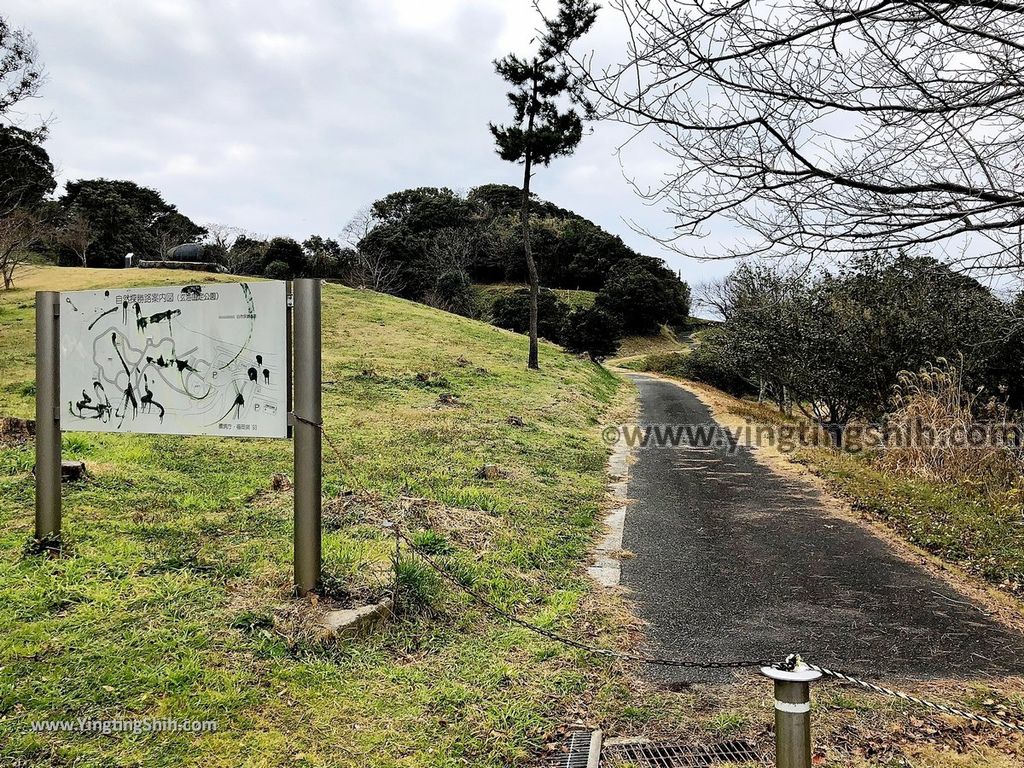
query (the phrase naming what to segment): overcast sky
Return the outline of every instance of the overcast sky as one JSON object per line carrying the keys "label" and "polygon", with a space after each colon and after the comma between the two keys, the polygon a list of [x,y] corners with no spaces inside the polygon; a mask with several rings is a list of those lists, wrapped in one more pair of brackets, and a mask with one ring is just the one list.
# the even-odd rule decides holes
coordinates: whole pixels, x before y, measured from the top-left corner
{"label": "overcast sky", "polygon": [[[13,25],[27,28],[35,38],[49,77],[41,95],[26,110],[53,118],[47,148],[63,179],[102,177],[127,179],[156,188],[196,222],[230,224],[262,235],[337,235],[356,209],[396,189],[427,185],[465,190],[485,182],[521,183],[521,169],[498,159],[486,123],[508,118],[503,86],[490,62],[509,51],[527,49],[537,22],[529,0],[375,0],[205,3],[192,0],[7,0],[3,11]],[[652,231],[667,232],[672,219],[638,199],[629,188],[614,150],[624,137],[616,126],[598,124],[573,157],[560,159],[536,174],[533,188],[541,196],[592,219],[645,254],[661,256],[693,283],[728,267],[667,254],[652,241],[632,231],[622,219],[634,219]],[[626,159],[628,173],[654,179],[666,161],[655,147],[637,142]],[[606,14],[585,41],[588,48],[620,50],[616,19]]]}

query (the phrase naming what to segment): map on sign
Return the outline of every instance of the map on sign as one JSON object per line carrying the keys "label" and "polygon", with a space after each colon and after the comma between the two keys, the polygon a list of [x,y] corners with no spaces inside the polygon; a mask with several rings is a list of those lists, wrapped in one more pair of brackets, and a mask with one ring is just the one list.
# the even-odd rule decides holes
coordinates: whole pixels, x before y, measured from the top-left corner
{"label": "map on sign", "polygon": [[60,295],[60,418],[62,430],[135,433],[200,434],[239,437],[287,437],[288,370],[287,357],[286,283],[280,282],[213,284],[67,292]]}

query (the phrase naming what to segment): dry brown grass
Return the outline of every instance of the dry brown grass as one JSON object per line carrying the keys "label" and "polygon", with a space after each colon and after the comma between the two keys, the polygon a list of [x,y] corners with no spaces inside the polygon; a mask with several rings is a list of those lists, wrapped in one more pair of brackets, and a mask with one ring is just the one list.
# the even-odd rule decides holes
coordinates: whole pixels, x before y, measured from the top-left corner
{"label": "dry brown grass", "polygon": [[916,477],[947,483],[967,483],[989,494],[1009,490],[1019,483],[1024,466],[1020,450],[1007,439],[1007,431],[1011,426],[1005,405],[994,399],[982,402],[980,394],[965,390],[962,371],[956,366],[941,358],[936,365],[929,364],[917,372],[901,372],[893,398],[893,406],[887,425],[903,436],[923,436],[927,439],[913,439],[906,444],[883,451],[877,459],[880,467],[907,477]]}

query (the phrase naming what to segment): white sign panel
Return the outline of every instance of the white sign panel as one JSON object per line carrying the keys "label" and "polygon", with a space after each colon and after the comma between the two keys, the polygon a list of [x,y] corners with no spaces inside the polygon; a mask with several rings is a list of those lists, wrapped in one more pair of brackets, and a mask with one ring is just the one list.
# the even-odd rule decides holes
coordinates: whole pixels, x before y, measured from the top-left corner
{"label": "white sign panel", "polygon": [[254,283],[215,283],[199,285],[64,292],[60,298],[60,418],[62,430],[107,432],[212,435],[239,437],[287,437],[287,362],[286,285],[283,281]]}

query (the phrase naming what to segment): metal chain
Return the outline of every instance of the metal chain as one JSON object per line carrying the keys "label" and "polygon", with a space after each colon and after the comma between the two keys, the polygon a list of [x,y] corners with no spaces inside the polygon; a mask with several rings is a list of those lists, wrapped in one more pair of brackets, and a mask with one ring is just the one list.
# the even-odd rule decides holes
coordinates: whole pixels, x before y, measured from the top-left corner
{"label": "metal chain", "polygon": [[[500,608],[478,592],[463,584],[428,554],[419,549],[400,529],[397,523],[389,523],[393,527],[396,538],[403,541],[434,570],[447,581],[479,603],[491,612],[532,632],[564,645],[597,655],[623,660],[655,665],[686,668],[725,669],[753,668],[771,665],[769,661],[759,660],[729,661],[710,661],[704,662],[658,658],[594,647],[529,623]],[[318,428],[343,467],[346,463],[340,450],[322,424],[293,413],[295,420]]]}
{"label": "metal chain", "polygon": [[[323,422],[316,422],[306,418],[293,411],[290,415],[297,421],[317,428],[320,432],[342,467],[346,467],[347,463],[340,449],[334,441],[331,435],[325,428]],[[350,474],[350,479],[357,489],[363,491],[367,490]]]}
{"label": "metal chain", "polygon": [[[493,603],[477,591],[464,584],[427,553],[423,551],[401,531],[397,523],[391,523],[396,537],[407,544],[423,561],[443,578],[492,613],[533,633],[563,645],[603,657],[652,665],[680,668],[717,669],[743,669],[767,667],[792,670],[798,663],[825,676],[849,683],[878,694],[901,699],[938,712],[1024,734],[1024,723],[972,713],[966,710],[921,698],[907,693],[868,682],[828,668],[804,662],[794,654],[781,663],[763,660],[699,661],[663,658],[623,652],[592,646],[530,623],[517,617]],[[343,466],[345,461],[341,452],[322,423],[317,423],[293,413],[294,419],[318,428]]]}
{"label": "metal chain", "polygon": [[1024,723],[1010,721],[999,718],[976,714],[962,709],[924,699],[904,692],[888,688],[853,677],[831,669],[804,662],[806,667],[823,675],[854,684],[866,690],[887,696],[898,698],[938,712],[963,718],[969,720],[999,727],[1024,734]]}
{"label": "metal chain", "polygon": [[592,646],[530,623],[517,617],[493,603],[477,591],[465,585],[432,557],[423,551],[401,531],[396,523],[391,523],[395,530],[395,535],[407,544],[418,556],[447,581],[476,601],[492,613],[531,632],[566,646],[604,657],[653,665],[681,668],[722,669],[732,669],[755,668],[770,666],[772,662],[760,660],[712,661],[698,661],[663,658],[623,652]]}

